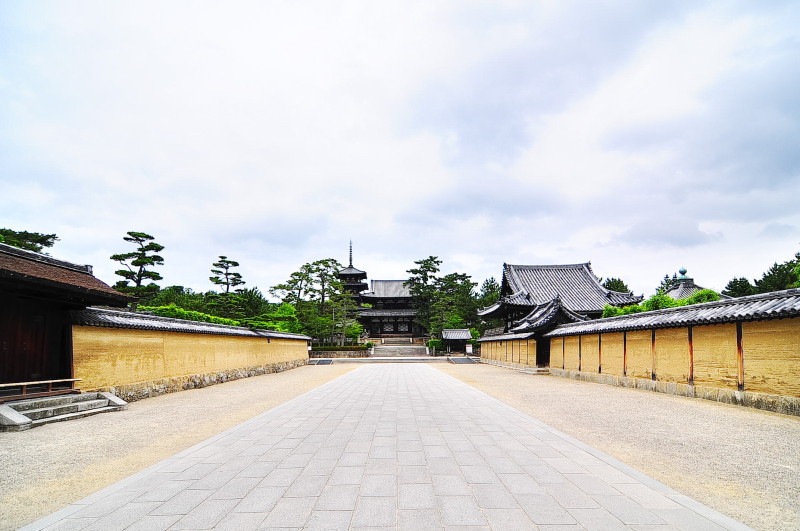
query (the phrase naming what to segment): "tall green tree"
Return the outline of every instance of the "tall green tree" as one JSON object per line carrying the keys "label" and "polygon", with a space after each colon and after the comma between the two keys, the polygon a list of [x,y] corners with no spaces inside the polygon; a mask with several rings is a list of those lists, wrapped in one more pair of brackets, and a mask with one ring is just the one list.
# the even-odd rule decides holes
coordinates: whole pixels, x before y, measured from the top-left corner
{"label": "tall green tree", "polygon": [[208,278],[213,283],[224,288],[223,293],[230,293],[232,287],[235,291],[237,287],[246,283],[242,278],[241,274],[231,270],[241,265],[236,261],[230,260],[225,256],[220,255],[218,261],[213,263],[211,271],[214,274]]}
{"label": "tall green tree", "polygon": [[781,264],[775,263],[764,273],[761,279],[755,281],[755,286],[758,293],[764,293],[788,289],[795,286],[798,281],[798,276],[796,272],[797,263],[793,260],[790,260]]}
{"label": "tall green tree", "polygon": [[269,292],[278,297],[284,302],[295,307],[297,319],[303,332],[323,342],[341,342],[346,335],[360,335],[360,326],[354,318],[355,304],[338,277],[338,273],[343,267],[337,260],[329,258],[305,264],[297,271],[292,273],[287,281],[271,288]]}
{"label": "tall green tree", "polygon": [[602,286],[611,291],[626,293],[628,293],[631,291],[625,282],[619,278],[612,277],[605,280],[602,284]]}
{"label": "tall green tree", "polygon": [[430,331],[431,321],[433,314],[433,305],[436,299],[438,275],[442,262],[437,256],[430,256],[427,258],[415,261],[416,266],[406,271],[410,275],[405,284],[411,293],[413,306],[416,310],[416,314],[415,321],[420,325]]}
{"label": "tall green tree", "polygon": [[[123,240],[134,244],[137,248],[131,252],[111,255],[110,259],[121,263],[126,268],[115,271],[114,273],[124,278],[113,286],[118,290],[142,298],[150,297],[156,294],[160,288],[153,282],[164,278],[152,268],[163,264],[164,260],[158,253],[165,247],[155,242],[153,236],[142,232],[129,231]],[[148,285],[144,283],[150,281]]]}
{"label": "tall green tree", "polygon": [[0,243],[35,252],[41,253],[43,249],[52,247],[59,239],[56,234],[44,234],[35,232],[21,231],[16,231],[5,228],[0,228]]}
{"label": "tall green tree", "polygon": [[732,297],[739,297],[756,294],[756,287],[745,277],[737,277],[729,281],[722,292],[725,295]]}
{"label": "tall green tree", "polygon": [[666,273],[660,284],[656,289],[656,295],[662,295],[669,291],[678,281],[677,273],[673,273],[672,278]]}

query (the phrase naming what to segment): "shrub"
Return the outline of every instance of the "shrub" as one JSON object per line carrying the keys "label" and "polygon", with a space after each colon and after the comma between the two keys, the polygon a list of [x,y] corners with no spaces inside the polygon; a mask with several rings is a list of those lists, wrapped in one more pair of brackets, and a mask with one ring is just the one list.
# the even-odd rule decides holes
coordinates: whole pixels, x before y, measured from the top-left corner
{"label": "shrub", "polygon": [[442,340],[438,339],[432,339],[427,342],[427,346],[430,348],[435,348],[433,349],[441,350],[444,348],[444,344]]}
{"label": "shrub", "polygon": [[199,312],[183,309],[174,305],[166,306],[139,306],[139,310],[147,312],[157,316],[193,321],[234,326],[241,326],[240,322],[236,320],[215,316]]}

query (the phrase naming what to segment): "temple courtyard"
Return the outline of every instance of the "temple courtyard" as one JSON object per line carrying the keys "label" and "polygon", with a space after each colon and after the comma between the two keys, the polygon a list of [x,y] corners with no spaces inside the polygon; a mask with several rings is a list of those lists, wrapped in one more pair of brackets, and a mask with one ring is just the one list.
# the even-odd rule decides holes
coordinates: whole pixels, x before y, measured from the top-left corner
{"label": "temple courtyard", "polygon": [[700,400],[519,372],[494,366],[415,363],[349,364],[306,367],[133,402],[127,410],[18,432],[0,433],[0,529],[65,529],[358,529],[362,528],[437,529],[800,529],[800,451],[800,418]]}

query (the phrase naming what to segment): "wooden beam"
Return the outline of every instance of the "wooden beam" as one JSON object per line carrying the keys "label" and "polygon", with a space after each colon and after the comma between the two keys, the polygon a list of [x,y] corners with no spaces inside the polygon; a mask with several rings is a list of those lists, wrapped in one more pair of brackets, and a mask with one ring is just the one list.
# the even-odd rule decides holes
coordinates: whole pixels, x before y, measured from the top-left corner
{"label": "wooden beam", "polygon": [[737,344],[737,354],[738,376],[738,391],[744,391],[744,364],[743,341],[743,326],[741,321],[736,322]]}

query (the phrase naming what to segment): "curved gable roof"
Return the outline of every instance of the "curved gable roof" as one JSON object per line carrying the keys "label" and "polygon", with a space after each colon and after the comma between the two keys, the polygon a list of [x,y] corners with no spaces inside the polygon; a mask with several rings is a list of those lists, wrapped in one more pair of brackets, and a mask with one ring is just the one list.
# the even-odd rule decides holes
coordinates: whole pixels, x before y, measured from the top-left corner
{"label": "curved gable roof", "polygon": [[559,297],[566,308],[581,313],[602,311],[605,305],[622,305],[638,303],[642,298],[629,293],[616,292],[604,288],[591,269],[591,264],[586,263],[555,265],[522,265],[504,264],[503,283],[503,299],[507,304],[523,306],[528,305],[543,305]]}

